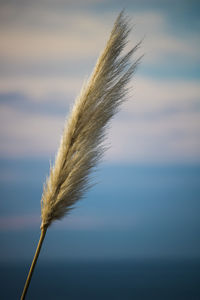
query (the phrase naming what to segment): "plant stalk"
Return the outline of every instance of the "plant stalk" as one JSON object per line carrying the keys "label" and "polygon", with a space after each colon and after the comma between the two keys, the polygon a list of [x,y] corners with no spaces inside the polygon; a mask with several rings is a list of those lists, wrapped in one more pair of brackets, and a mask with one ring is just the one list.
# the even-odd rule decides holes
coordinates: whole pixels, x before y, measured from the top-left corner
{"label": "plant stalk", "polygon": [[24,288],[21,298],[21,300],[24,300],[30,283],[33,273],[38,257],[40,253],[41,248],[43,243],[43,241],[45,237],[47,229],[47,227],[43,227],[41,230],[41,234],[40,237],[35,254],[35,255],[32,262],[29,272]]}

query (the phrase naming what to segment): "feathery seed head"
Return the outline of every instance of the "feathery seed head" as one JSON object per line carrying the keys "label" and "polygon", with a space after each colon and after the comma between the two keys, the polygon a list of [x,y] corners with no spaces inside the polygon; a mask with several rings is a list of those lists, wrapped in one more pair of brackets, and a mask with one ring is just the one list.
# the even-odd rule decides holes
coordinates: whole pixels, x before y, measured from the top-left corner
{"label": "feathery seed head", "polygon": [[102,143],[105,136],[105,129],[109,121],[116,112],[120,104],[124,101],[124,97],[127,91],[127,85],[139,62],[140,58],[131,64],[130,60],[133,54],[141,44],[139,43],[125,55],[121,54],[127,42],[127,37],[130,30],[128,23],[122,11],[117,18],[106,46],[99,58],[92,74],[87,84],[84,86],[80,95],[76,101],[68,120],[65,125],[63,134],[57,154],[54,166],[50,168],[50,174],[45,183],[41,203],[41,215],[42,221],[41,228],[47,227],[55,220],[61,218],[72,209],[74,204],[80,199],[89,187],[89,175],[92,168],[96,166],[103,154],[104,148]]}

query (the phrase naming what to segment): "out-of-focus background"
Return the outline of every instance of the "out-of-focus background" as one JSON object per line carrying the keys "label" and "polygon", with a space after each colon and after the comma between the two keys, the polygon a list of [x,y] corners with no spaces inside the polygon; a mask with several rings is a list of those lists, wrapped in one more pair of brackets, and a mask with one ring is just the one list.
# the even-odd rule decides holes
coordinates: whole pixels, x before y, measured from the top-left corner
{"label": "out-of-focus background", "polygon": [[67,218],[52,225],[48,232],[30,288],[29,299],[147,299],[199,299],[198,281],[200,270],[200,198],[200,66],[200,2],[192,0],[137,0],[133,1],[103,0],[46,0],[26,1],[0,1],[0,4],[0,181],[0,239],[1,291],[2,299],[18,299],[40,234],[40,203],[42,187],[49,170],[49,161],[54,159],[65,119],[83,83],[89,76],[97,58],[108,38],[115,19],[123,8],[134,26],[129,38],[129,48],[144,38],[142,46],[135,57],[145,54],[136,74],[131,82],[132,91],[119,113],[112,121],[107,140],[108,150],[103,161],[94,177],[98,184],[89,191]]}

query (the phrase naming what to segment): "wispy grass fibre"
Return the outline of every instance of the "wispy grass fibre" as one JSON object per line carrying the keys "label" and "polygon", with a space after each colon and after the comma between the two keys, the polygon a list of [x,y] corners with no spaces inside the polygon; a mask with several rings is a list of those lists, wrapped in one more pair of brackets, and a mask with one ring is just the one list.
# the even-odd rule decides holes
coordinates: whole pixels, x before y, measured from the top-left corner
{"label": "wispy grass fibre", "polygon": [[127,39],[130,29],[127,19],[122,11],[118,17],[115,23],[109,39],[105,48],[98,60],[94,70],[90,78],[83,88],[73,107],[71,114],[66,122],[63,134],[57,154],[54,166],[50,168],[50,174],[44,187],[41,203],[41,215],[42,221],[41,228],[48,227],[53,221],[63,217],[83,195],[90,185],[89,176],[91,169],[97,165],[104,152],[104,146],[103,141],[105,137],[105,130],[109,121],[117,111],[120,104],[124,101],[127,90],[127,84],[133,74],[140,59],[131,62],[131,57],[140,45],[140,42],[126,54],[121,54],[127,43]]}

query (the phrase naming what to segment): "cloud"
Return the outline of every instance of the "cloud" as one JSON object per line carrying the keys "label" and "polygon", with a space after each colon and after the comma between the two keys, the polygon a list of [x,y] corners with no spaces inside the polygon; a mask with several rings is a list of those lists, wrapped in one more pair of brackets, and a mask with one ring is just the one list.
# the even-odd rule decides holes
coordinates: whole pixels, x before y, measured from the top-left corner
{"label": "cloud", "polygon": [[[139,222],[138,218],[131,215],[131,217],[126,217],[126,219],[123,219],[123,224],[118,216],[114,217],[107,216],[101,217],[97,216],[83,215],[79,216],[73,215],[74,216],[69,215],[68,217],[63,219],[61,223],[60,221],[55,222],[52,228],[54,229],[65,230],[85,231],[90,230],[108,229],[126,230],[133,227],[137,222]],[[28,215],[0,216],[0,231],[17,231],[27,229],[40,228],[40,215],[30,214]]]}
{"label": "cloud", "polygon": [[131,17],[135,25],[135,29],[131,33],[131,41],[140,40],[142,36],[144,38],[141,49],[139,53],[146,55],[143,60],[144,68],[148,69],[151,74],[151,68],[155,69],[156,67],[163,68],[163,71],[171,66],[171,73],[172,75],[177,66],[180,70],[181,67],[189,68],[192,64],[199,63],[200,59],[200,43],[198,31],[189,32],[178,30],[172,30],[172,26],[170,18],[164,12],[156,10],[146,10],[134,13],[133,11]]}
{"label": "cloud", "polygon": [[182,111],[186,111],[185,112],[198,109],[200,102],[200,89],[199,80],[189,80],[175,79],[171,80],[167,79],[163,80],[154,79],[136,76],[136,77],[131,83],[132,88],[131,97],[132,99],[126,102],[125,109],[127,113],[130,112],[131,114],[149,117],[153,114],[153,117],[157,112],[157,116],[165,114],[170,114]]}
{"label": "cloud", "polygon": [[[111,147],[107,154],[106,159],[110,161],[120,162],[125,161],[129,162],[138,161],[199,161],[200,155],[199,135],[200,99],[199,100],[200,90],[198,81],[162,81],[152,80],[137,77],[132,83],[135,87],[131,97],[123,106],[117,117],[113,120],[109,137],[109,143],[111,143]],[[24,109],[24,107],[16,107],[8,102],[4,102],[0,105],[1,123],[0,132],[2,141],[0,151],[1,155],[18,157],[27,156],[52,156],[56,151],[64,123],[65,112],[59,114],[51,112],[51,114],[45,113],[41,110]],[[50,102],[46,98],[43,107],[48,106]],[[41,105],[40,100],[37,99],[34,106]],[[65,99],[63,96],[60,104],[64,105]],[[27,103],[32,109],[32,103]]]}
{"label": "cloud", "polygon": [[20,112],[10,107],[2,106],[0,113],[1,124],[0,133],[2,142],[0,147],[0,151],[1,155],[8,157],[16,157],[37,156],[52,155],[56,150],[62,130],[64,122],[64,118],[56,116],[43,116],[36,114],[29,114],[25,112]]}
{"label": "cloud", "polygon": [[[63,64],[70,64],[71,62],[81,64],[90,58],[94,61],[105,44],[117,13],[113,12],[104,12],[103,16],[94,12],[82,10],[70,11],[72,10],[63,10],[63,12],[51,9],[40,9],[36,6],[33,10],[27,8],[25,13],[10,20],[8,11],[7,21],[2,26],[0,32],[1,45],[0,54],[5,70],[22,69],[26,72],[30,71],[27,66],[31,66],[40,70],[42,65],[44,69],[49,65],[56,69],[56,62],[61,68]],[[189,60],[192,61],[199,61],[200,42],[197,34],[177,35],[169,30],[168,20],[164,14],[150,11],[142,12],[136,12],[129,13],[130,18],[136,25],[131,34],[132,45],[138,41],[145,35],[145,38],[141,52],[146,52],[145,63],[152,64],[156,64],[165,63],[166,60],[171,61],[173,57],[185,63]]]}
{"label": "cloud", "polygon": [[[162,112],[181,110],[185,110],[198,109],[200,93],[200,89],[199,80],[184,80],[180,79],[172,80],[161,80],[151,79],[147,77],[136,76],[130,83],[131,88],[132,86],[131,97],[124,106],[126,113],[136,114],[141,116],[143,115],[151,117],[151,113]],[[25,107],[25,102],[33,101],[34,105],[40,107],[42,104],[48,106],[53,100],[55,104],[64,108],[71,105],[78,94],[84,81],[84,78],[63,76],[64,77],[59,77],[46,78],[42,77],[28,77],[10,78],[4,78],[0,83],[0,100],[6,104],[15,106],[15,102],[18,106],[20,100]],[[65,114],[65,109],[63,113]]]}
{"label": "cloud", "polygon": [[199,162],[200,158],[200,142],[199,144],[200,136],[199,123],[200,113],[193,112],[189,114],[187,113],[175,114],[174,116],[162,117],[158,119],[145,120],[135,119],[127,121],[123,120],[123,121],[114,122],[111,132],[109,135],[110,144],[112,145],[111,149],[107,152],[106,159],[108,161],[124,163],[139,162],[156,163],[193,162]]}
{"label": "cloud", "polygon": [[[28,76],[10,77],[12,78],[6,77],[2,78],[0,82],[0,93],[20,93],[26,97],[30,98],[37,103],[38,101],[42,101],[47,100],[52,98],[52,95],[64,95],[68,98],[73,97],[77,95],[83,82],[84,82],[84,78],[81,78],[77,75],[76,77],[72,76],[53,76],[49,78],[45,76],[27,77]],[[58,99],[59,102],[59,96]]]}
{"label": "cloud", "polygon": [[199,122],[200,116],[200,86],[198,81],[187,81],[175,80],[171,81],[163,80],[165,81],[152,80],[141,78],[136,78],[132,84],[134,88],[133,89],[132,95],[124,105],[121,114],[113,122],[109,136],[110,143],[112,146],[109,150],[106,157],[107,161],[136,162],[194,162],[200,160],[200,126]]}
{"label": "cloud", "polygon": [[0,231],[12,231],[28,229],[37,227],[37,229],[40,225],[40,216],[34,215],[15,215],[13,216],[1,216],[0,219]]}
{"label": "cloud", "polygon": [[[48,156],[55,153],[63,126],[65,115],[79,91],[84,80],[90,73],[96,58],[104,45],[116,16],[115,10],[104,12],[100,15],[97,11],[76,9],[54,9],[38,3],[30,6],[23,6],[21,10],[15,6],[4,5],[4,13],[0,19],[1,25],[0,33],[2,45],[0,52],[2,60],[0,87],[0,104],[1,112],[0,131],[1,137],[0,156]],[[141,51],[146,53],[142,63],[148,71],[149,77],[136,76],[130,85],[134,87],[129,99],[112,125],[112,130],[109,136],[112,142],[112,146],[106,156],[109,161],[141,161],[192,160],[199,160],[199,130],[200,90],[198,80],[184,80],[177,78],[173,80],[159,79],[159,74],[152,80],[151,73],[152,68],[160,67],[165,74],[165,66],[170,65],[173,71],[180,63],[187,69],[190,64],[195,64],[199,61],[200,43],[196,32],[177,34],[170,29],[169,19],[161,11],[145,10],[127,13],[136,25],[130,36],[130,40],[132,45],[146,35]]]}
{"label": "cloud", "polygon": [[72,14],[66,11],[65,14],[59,14],[53,11],[36,11],[33,17],[33,11],[28,10],[27,13],[31,15],[31,17],[35,23],[27,24],[28,20],[27,16],[19,20],[15,19],[17,24],[7,23],[0,31],[0,37],[2,45],[0,52],[0,57],[5,59],[9,62],[17,64],[21,63],[26,64],[33,62],[39,64],[43,62],[49,61],[49,65],[52,60],[61,61],[69,61],[73,60],[78,61],[91,57],[95,57],[102,48],[105,43],[105,37],[108,36],[111,26],[110,18],[105,19],[103,23],[101,16],[92,14],[85,12],[79,12]]}

